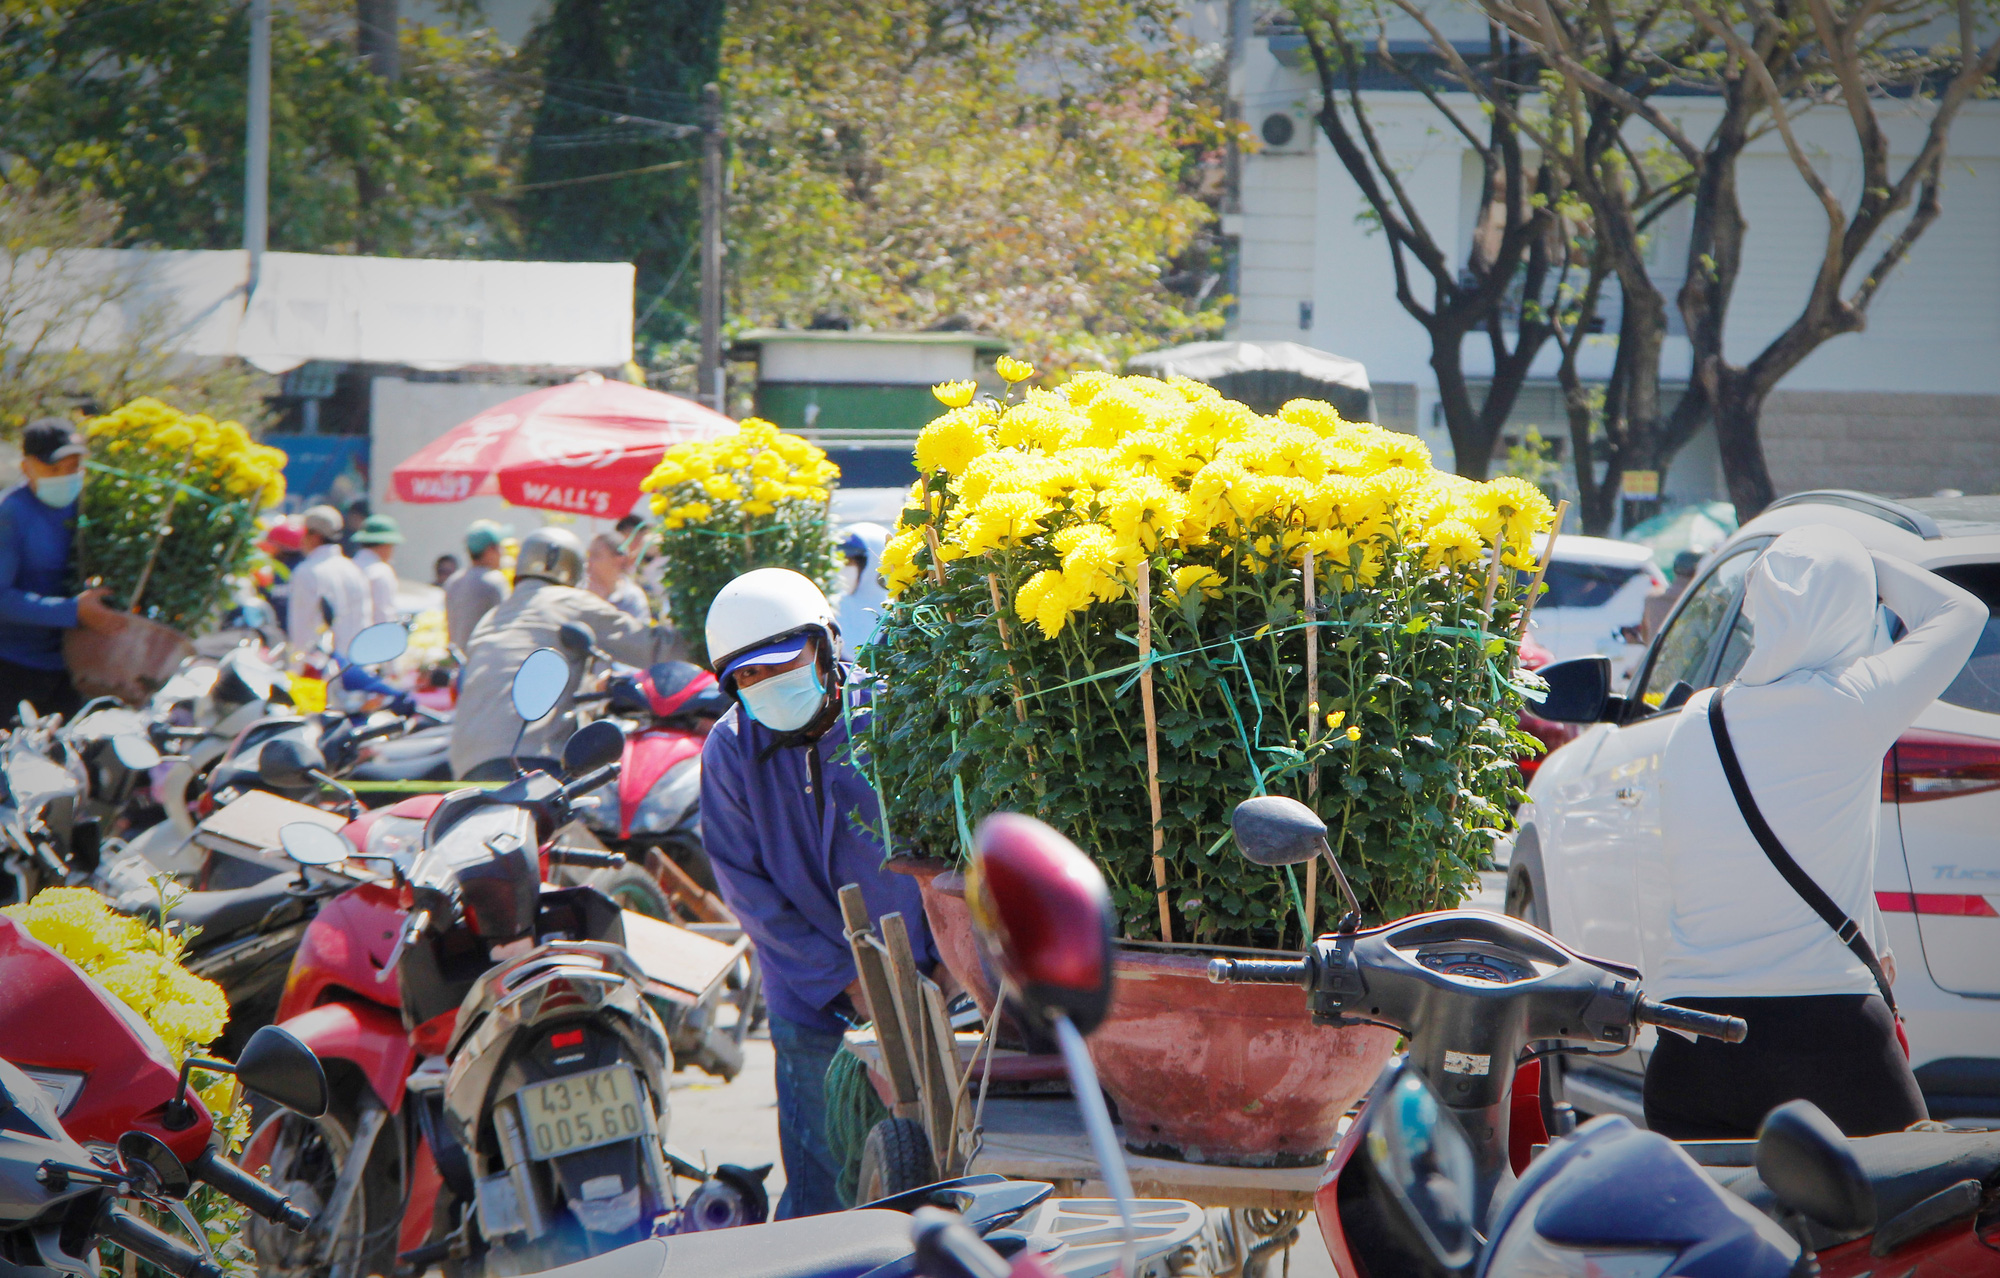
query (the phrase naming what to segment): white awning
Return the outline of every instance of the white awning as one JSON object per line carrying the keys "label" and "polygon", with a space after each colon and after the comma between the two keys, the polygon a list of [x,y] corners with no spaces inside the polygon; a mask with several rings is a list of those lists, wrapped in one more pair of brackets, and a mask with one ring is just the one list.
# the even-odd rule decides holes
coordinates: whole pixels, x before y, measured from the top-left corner
{"label": "white awning", "polygon": [[[288,253],[266,253],[255,297],[244,306],[245,252],[133,250],[35,251],[1,261],[12,345],[114,352],[138,337],[159,334],[174,353],[195,357],[240,356],[266,372],[281,373],[309,361],[385,363],[438,371],[474,366],[612,368],[631,359],[634,271],[630,264],[380,258]],[[30,341],[37,324],[50,330],[41,341]],[[108,298],[90,305],[79,298]]]}

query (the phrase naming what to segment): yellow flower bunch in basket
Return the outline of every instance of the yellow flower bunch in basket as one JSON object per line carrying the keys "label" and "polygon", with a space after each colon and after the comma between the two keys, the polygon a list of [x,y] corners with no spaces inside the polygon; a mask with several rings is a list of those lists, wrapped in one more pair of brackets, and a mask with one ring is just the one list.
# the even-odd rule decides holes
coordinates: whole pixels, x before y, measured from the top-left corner
{"label": "yellow flower bunch in basket", "polygon": [[255,442],[238,423],[183,413],[153,398],[140,398],[85,424],[91,452],[79,512],[76,562],[80,582],[95,580],[110,588],[114,605],[128,608],[136,597],[141,614],[185,631],[199,630],[226,596],[225,575],[244,571],[254,554],[255,515],[284,498],[284,452]]}
{"label": "yellow flower bunch in basket", "polygon": [[[1094,852],[1111,877],[1130,935],[1189,937],[1228,944],[1296,944],[1305,920],[1293,883],[1236,859],[1223,848],[1234,801],[1274,790],[1311,801],[1334,829],[1335,848],[1373,914],[1388,917],[1457,900],[1505,827],[1517,775],[1515,626],[1536,547],[1554,512],[1541,491],[1517,478],[1478,483],[1435,469],[1419,438],[1344,419],[1328,404],[1296,399],[1268,417],[1195,382],[1083,373],[1054,390],[1011,388],[1004,402],[939,390],[947,409],[916,440],[918,483],[881,566],[895,601],[864,660],[882,679],[868,742],[900,848],[957,856],[970,826],[991,810],[1033,810]],[[1155,860],[1152,785],[1160,787],[1161,856]]]}
{"label": "yellow flower bunch in basket", "polygon": [[742,572],[769,565],[794,569],[825,586],[835,566],[827,525],[830,497],[840,471],[818,447],[763,420],[752,417],[731,434],[672,446],[642,485],[662,523],[658,547],[670,612],[695,650],[689,659],[704,662],[699,640],[709,604],[722,586]]}

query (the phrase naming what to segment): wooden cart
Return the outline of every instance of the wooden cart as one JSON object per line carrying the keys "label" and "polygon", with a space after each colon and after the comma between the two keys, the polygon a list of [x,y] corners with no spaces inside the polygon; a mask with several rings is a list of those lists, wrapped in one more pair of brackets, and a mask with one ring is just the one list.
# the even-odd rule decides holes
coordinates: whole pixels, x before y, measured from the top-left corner
{"label": "wooden cart", "polygon": [[[888,913],[872,928],[858,888],[849,885],[840,894],[846,928],[872,1024],[845,1036],[848,1050],[861,1059],[891,1116],[870,1132],[857,1199],[864,1202],[934,1180],[982,1172],[1052,1183],[1063,1196],[1104,1196],[1108,1193],[1076,1107],[1066,1088],[1039,1095],[984,1096],[987,1075],[997,1083],[1061,1077],[1059,1062],[994,1045],[985,1033],[954,1029],[941,988],[916,969],[903,916]],[[1128,1153],[1126,1161],[1138,1197],[1184,1199],[1210,1209],[1199,1271],[1223,1278],[1255,1278],[1295,1240],[1323,1174],[1323,1167],[1255,1168],[1215,1166]]]}

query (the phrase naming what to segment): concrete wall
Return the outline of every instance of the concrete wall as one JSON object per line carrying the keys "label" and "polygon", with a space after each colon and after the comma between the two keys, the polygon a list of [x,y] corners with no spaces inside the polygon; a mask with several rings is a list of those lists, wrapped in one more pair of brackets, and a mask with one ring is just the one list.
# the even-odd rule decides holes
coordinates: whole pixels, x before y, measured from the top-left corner
{"label": "concrete wall", "polygon": [[371,382],[371,509],[395,517],[407,539],[394,560],[400,577],[429,583],[436,556],[449,553],[465,561],[463,534],[473,519],[489,518],[511,525],[520,537],[545,524],[560,523],[586,540],[596,532],[611,529],[612,521],[563,515],[510,506],[496,495],[443,504],[406,503],[395,498],[391,475],[396,466],[443,434],[479,412],[542,387],[530,385],[469,382],[414,382],[381,376]]}
{"label": "concrete wall", "polygon": [[1853,488],[1891,496],[1925,496],[1947,487],[1969,493],[2000,493],[2000,396],[1844,391],[1779,391],[1770,396],[1762,420],[1765,449],[1776,490],[1783,493],[1815,488]]}

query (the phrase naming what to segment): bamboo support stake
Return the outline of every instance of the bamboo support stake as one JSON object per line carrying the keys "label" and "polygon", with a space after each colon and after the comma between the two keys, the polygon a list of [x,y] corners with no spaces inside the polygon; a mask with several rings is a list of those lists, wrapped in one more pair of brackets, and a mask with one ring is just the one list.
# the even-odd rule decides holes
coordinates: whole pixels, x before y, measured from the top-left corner
{"label": "bamboo support stake", "polygon": [[[1309,547],[1304,554],[1303,601],[1307,623],[1305,633],[1306,655],[1305,662],[1307,709],[1306,719],[1308,747],[1319,734],[1319,704],[1316,587],[1316,562],[1314,553]],[[1316,932],[1316,894],[1318,857],[1307,862],[1305,905],[1308,943]],[[1311,807],[1316,800],[1319,787],[1319,769],[1316,762],[1308,773],[1308,802]]]}
{"label": "bamboo support stake", "polygon": [[1490,621],[1498,582],[1501,558],[1505,542],[1504,530],[1493,544],[1482,598],[1481,613],[1483,619]]}
{"label": "bamboo support stake", "polygon": [[[1011,642],[996,574],[988,572],[987,580],[994,611],[994,617],[1003,648],[1011,653]],[[1019,721],[1026,724],[1027,718],[1022,690],[1018,675],[1010,656],[1008,663],[1011,684],[1015,699],[1014,706]]]}
{"label": "bamboo support stake", "polygon": [[1137,580],[1139,676],[1146,744],[1148,783],[1152,825],[1152,858],[1162,941],[1171,943],[1173,939],[1170,910],[1166,889],[1166,868],[1163,854],[1164,838],[1162,805],[1158,773],[1158,750],[1157,727],[1150,659],[1152,643],[1150,580],[1151,563],[1143,564]]}
{"label": "bamboo support stake", "polygon": [[1537,570],[1529,586],[1519,621],[1518,637],[1525,640],[1531,615],[1536,603],[1540,587],[1553,557],[1553,553],[1569,504],[1566,498],[1557,504],[1552,523]]}
{"label": "bamboo support stake", "polygon": [[173,489],[166,508],[159,521],[159,526],[128,605],[128,613],[137,614],[141,600],[156,562],[157,556],[166,537],[171,531],[171,522],[183,490],[186,474],[195,453],[191,445],[176,473]]}
{"label": "bamboo support stake", "polygon": [[932,554],[932,573],[934,584],[941,588],[944,584],[943,561],[939,540],[935,531],[934,525],[928,523],[923,526],[924,539]]}

